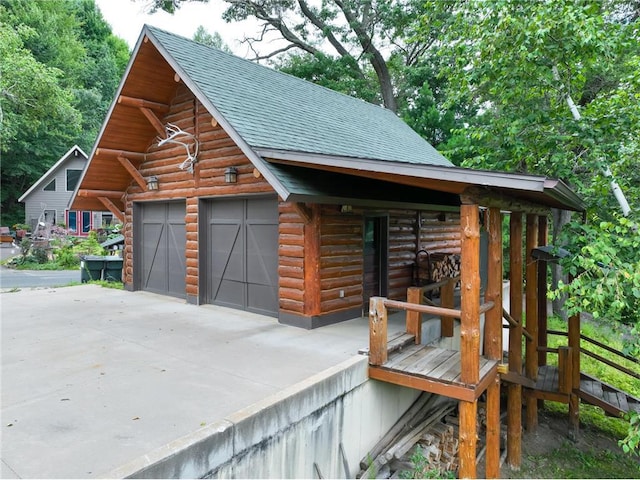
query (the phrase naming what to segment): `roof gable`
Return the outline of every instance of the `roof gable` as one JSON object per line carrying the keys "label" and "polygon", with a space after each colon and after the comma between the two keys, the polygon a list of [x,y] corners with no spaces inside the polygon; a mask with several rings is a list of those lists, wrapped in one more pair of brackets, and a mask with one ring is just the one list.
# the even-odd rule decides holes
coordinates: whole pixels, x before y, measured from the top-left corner
{"label": "roof gable", "polygon": [[88,159],[87,154],[77,145],[75,145],[65,153],[55,164],[32,185],[18,200],[18,202],[22,202],[34,191],[40,187],[44,187],[46,183],[48,183],[57,172],[71,157],[75,152],[80,155],[86,160]]}
{"label": "roof gable", "polygon": [[245,142],[254,149],[264,148],[280,150],[430,165],[451,166],[450,162],[392,112],[386,109],[292,76],[158,29],[147,25],[144,31],[164,54],[169,57],[181,76],[190,80],[199,91],[218,111]]}

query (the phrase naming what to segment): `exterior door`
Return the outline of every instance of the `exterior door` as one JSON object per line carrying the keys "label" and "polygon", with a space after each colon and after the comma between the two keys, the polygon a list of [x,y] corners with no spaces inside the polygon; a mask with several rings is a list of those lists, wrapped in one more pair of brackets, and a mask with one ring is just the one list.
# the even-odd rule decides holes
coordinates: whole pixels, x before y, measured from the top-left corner
{"label": "exterior door", "polygon": [[184,202],[165,202],[161,203],[143,203],[137,204],[139,222],[135,254],[138,283],[136,287],[142,290],[184,298],[186,297],[186,269],[185,265],[186,237],[185,219],[186,213],[186,207]]}
{"label": "exterior door", "polygon": [[206,229],[206,251],[203,256],[206,263],[205,302],[231,307],[271,316],[278,316],[278,206],[276,198],[215,199],[209,202]]}
{"label": "exterior door", "polygon": [[387,273],[388,269],[387,265],[388,255],[388,218],[385,216],[365,216],[363,247],[364,245],[363,272],[363,310],[366,315],[369,311],[369,299],[374,296],[387,296]]}

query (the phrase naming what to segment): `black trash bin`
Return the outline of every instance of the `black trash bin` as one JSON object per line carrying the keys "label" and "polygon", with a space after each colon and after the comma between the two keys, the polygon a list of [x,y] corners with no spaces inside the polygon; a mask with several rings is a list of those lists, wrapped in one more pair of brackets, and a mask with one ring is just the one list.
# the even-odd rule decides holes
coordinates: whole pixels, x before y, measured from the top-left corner
{"label": "black trash bin", "polygon": [[102,274],[105,264],[103,256],[90,255],[86,255],[81,257],[81,282],[84,283],[95,280],[102,280]]}
{"label": "black trash bin", "polygon": [[121,282],[122,280],[123,259],[117,256],[107,256],[103,258],[105,262],[104,275],[104,280],[108,282]]}

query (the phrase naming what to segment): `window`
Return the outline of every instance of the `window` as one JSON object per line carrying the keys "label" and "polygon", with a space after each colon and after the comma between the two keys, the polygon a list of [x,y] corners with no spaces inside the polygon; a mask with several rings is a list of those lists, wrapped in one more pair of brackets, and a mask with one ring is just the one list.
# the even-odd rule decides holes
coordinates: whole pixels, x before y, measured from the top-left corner
{"label": "window", "polygon": [[102,227],[108,227],[112,225],[113,221],[113,214],[103,213],[102,216]]}
{"label": "window", "polygon": [[68,219],[67,224],[69,232],[73,233],[77,233],[77,226],[78,228],[77,221],[77,212],[75,211],[69,211],[68,214]]}
{"label": "window", "polygon": [[81,175],[82,170],[76,169],[66,169],[66,190],[71,191],[75,190]]}
{"label": "window", "polygon": [[82,233],[86,233],[85,234],[89,232],[91,228],[91,212],[87,211],[83,211],[82,214]]}
{"label": "window", "polygon": [[55,191],[56,189],[56,181],[54,178],[51,182],[46,185],[43,189],[45,191]]}

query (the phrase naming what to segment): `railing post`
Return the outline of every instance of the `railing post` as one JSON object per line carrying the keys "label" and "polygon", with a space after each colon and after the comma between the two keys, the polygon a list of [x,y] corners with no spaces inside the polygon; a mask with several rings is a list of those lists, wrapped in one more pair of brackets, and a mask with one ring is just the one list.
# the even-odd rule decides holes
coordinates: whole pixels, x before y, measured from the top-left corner
{"label": "railing post", "polygon": [[580,388],[580,314],[578,313],[568,318],[568,343],[572,350],[571,360],[572,366],[571,386],[572,388],[569,399],[569,412],[570,434],[577,440],[579,428],[579,399],[578,395]]}
{"label": "railing post", "polygon": [[[406,331],[407,333],[415,336],[415,343],[420,345],[422,337],[422,328],[421,313],[408,309],[406,311]],[[407,303],[421,304],[423,292],[420,287],[409,287],[407,291]]]}
{"label": "railing post", "polygon": [[383,365],[387,360],[387,310],[384,304],[384,298],[380,297],[371,297],[369,311],[369,331],[370,335],[369,354],[369,364],[375,366]]}
{"label": "railing post", "polygon": [[558,389],[560,393],[566,394],[570,394],[572,390],[572,383],[573,379],[572,370],[572,347],[562,346],[558,348]]}
{"label": "railing post", "polygon": [[[454,308],[454,289],[455,283],[452,278],[442,286],[440,290],[441,306],[448,308]],[[454,318],[447,316],[441,316],[441,337],[453,337],[454,333]]]}

